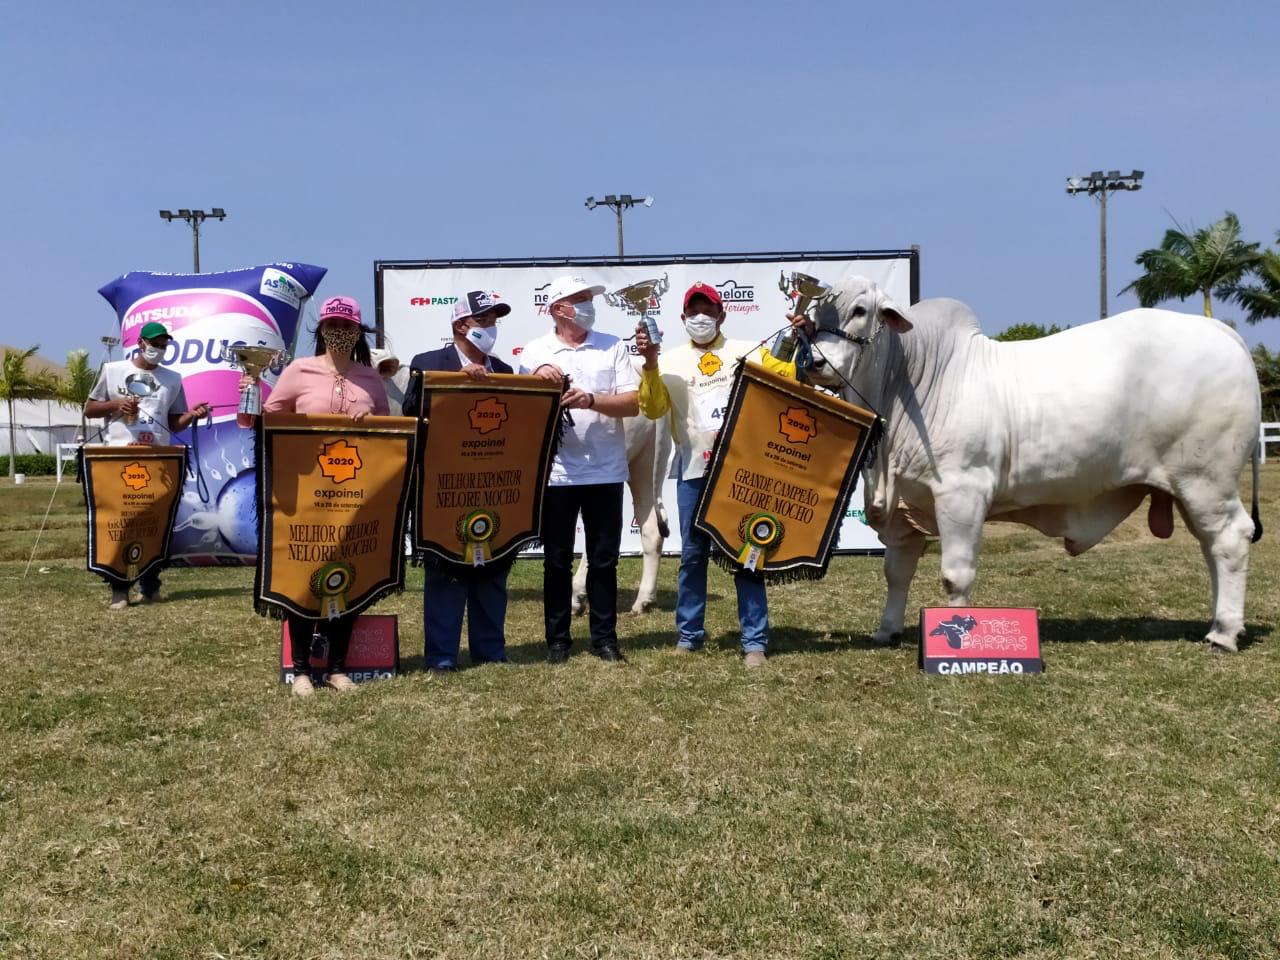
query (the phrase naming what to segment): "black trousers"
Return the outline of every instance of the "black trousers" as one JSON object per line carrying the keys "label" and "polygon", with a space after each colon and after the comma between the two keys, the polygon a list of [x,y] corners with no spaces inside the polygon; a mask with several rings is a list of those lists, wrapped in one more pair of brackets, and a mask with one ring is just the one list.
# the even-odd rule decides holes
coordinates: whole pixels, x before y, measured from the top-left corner
{"label": "black trousers", "polygon": [[549,646],[570,646],[570,632],[575,530],[579,514],[583,523],[588,570],[586,583],[591,641],[594,650],[617,645],[617,566],[622,527],[623,484],[616,483],[549,487],[544,498],[542,537],[544,556],[544,614],[546,638]]}
{"label": "black trousers", "polygon": [[[292,647],[292,658],[295,675],[318,677],[324,673],[343,673],[353,628],[358,614],[349,613],[332,620],[325,619],[315,620],[291,614],[287,618]],[[314,646],[317,659],[324,660],[327,652],[328,668],[313,667],[310,662]]]}

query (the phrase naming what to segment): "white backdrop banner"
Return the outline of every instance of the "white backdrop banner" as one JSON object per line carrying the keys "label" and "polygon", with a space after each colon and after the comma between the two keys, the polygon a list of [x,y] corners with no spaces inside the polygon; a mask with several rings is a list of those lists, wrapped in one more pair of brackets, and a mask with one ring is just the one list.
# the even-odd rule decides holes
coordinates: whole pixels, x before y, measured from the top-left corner
{"label": "white backdrop banner", "polygon": [[[721,292],[727,315],[723,330],[727,337],[768,342],[784,324],[789,301],[778,285],[782,274],[799,271],[833,284],[854,274],[871,278],[897,302],[913,303],[918,287],[918,252],[903,250],[873,252],[628,258],[624,263],[585,259],[493,261],[378,261],[375,266],[378,329],[385,342],[406,365],[414,355],[450,343],[453,305],[470,290],[488,290],[510,304],[513,310],[500,324],[496,355],[518,368],[522,346],[552,329],[547,313],[547,292],[553,279],[569,273],[603,285],[609,293],[641,280],[654,279],[661,281],[648,311],[663,333],[664,343],[677,344],[685,337],[680,319],[684,292],[696,281],[712,285]],[[851,499],[837,549],[859,551],[882,550],[882,544],[864,521],[861,483]],[[597,300],[597,329],[626,338],[633,335],[637,319],[630,306],[608,295]],[[663,552],[678,553],[680,545],[674,481],[667,481],[662,496],[672,527]],[[633,520],[623,535],[623,553],[640,552],[639,529]],[[623,516],[630,517],[633,511],[628,490]]]}

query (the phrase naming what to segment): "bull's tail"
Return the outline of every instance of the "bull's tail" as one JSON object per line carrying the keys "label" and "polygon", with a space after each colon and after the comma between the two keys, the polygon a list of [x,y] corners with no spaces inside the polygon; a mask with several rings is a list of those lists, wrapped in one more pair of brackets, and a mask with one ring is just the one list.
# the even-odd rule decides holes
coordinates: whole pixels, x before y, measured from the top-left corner
{"label": "bull's tail", "polygon": [[1263,527],[1259,512],[1259,492],[1261,439],[1255,446],[1251,459],[1252,475],[1251,514],[1254,527],[1251,543],[1259,542],[1263,534]]}

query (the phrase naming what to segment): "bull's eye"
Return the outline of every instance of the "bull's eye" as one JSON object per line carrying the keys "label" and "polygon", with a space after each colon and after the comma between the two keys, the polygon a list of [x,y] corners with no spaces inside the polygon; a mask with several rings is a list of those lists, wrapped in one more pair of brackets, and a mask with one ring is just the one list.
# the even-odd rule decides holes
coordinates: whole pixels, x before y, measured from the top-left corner
{"label": "bull's eye", "polygon": [[851,316],[856,317],[861,317],[866,315],[866,310],[864,306],[858,305],[853,308]]}

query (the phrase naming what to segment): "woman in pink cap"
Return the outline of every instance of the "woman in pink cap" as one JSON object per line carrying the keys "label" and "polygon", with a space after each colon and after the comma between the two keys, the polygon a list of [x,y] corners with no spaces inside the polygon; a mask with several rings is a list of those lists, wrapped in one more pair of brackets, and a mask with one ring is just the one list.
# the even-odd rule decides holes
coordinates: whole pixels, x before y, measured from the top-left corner
{"label": "woman in pink cap", "polygon": [[[264,412],[334,415],[345,415],[357,422],[369,414],[389,415],[389,405],[381,376],[370,364],[371,355],[366,335],[375,332],[361,324],[361,310],[355,298],[335,295],[322,303],[315,335],[315,355],[294,360],[285,369],[263,405]],[[356,614],[347,614],[332,620],[313,620],[291,614],[287,617],[292,645],[294,673],[293,694],[309,697],[314,691],[312,656],[324,661],[327,646],[328,686],[342,693],[355,688],[345,671],[345,661]]]}

